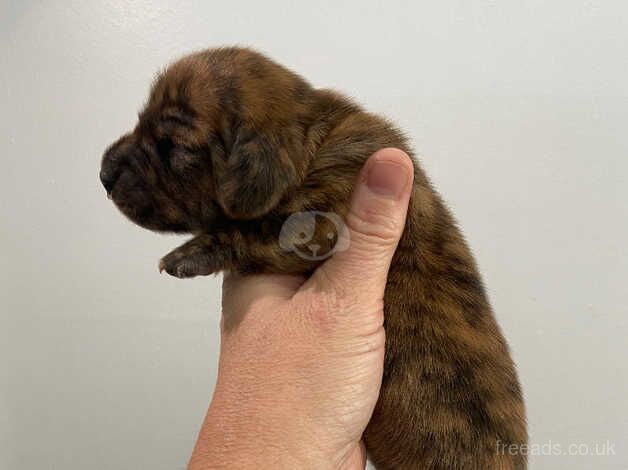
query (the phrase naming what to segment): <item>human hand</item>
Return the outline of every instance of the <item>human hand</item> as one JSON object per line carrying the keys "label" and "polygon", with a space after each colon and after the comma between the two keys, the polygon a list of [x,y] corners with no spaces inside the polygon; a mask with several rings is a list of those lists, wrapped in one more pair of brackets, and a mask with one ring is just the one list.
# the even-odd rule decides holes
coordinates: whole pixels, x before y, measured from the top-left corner
{"label": "human hand", "polygon": [[413,171],[412,162],[406,154],[396,148],[377,151],[365,164],[357,181],[346,222],[350,236],[349,248],[332,256],[307,280],[297,276],[263,275],[248,277],[226,275],[223,286],[223,312],[219,369],[214,395],[189,465],[190,470],[213,468],[314,468],[321,469],[364,468],[366,459],[361,436],[368,423],[377,400],[382,379],[385,336],[383,325],[383,298],[389,266],[403,229],[412,185]]}

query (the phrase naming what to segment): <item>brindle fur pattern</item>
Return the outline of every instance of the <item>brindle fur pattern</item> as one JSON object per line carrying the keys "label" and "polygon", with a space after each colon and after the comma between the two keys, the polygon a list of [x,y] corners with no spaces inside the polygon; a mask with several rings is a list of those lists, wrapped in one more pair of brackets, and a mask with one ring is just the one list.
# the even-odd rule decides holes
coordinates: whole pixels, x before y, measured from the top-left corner
{"label": "brindle fur pattern", "polygon": [[[156,80],[136,127],[109,147],[102,160],[101,178],[115,204],[132,221],[151,230],[194,233],[195,237],[163,258],[159,268],[182,278],[228,270],[240,272],[311,273],[321,261],[310,261],[280,248],[277,239],[283,221],[295,212],[315,210],[345,215],[356,175],[368,157],[382,147],[397,147],[413,155],[405,136],[391,124],[331,90],[315,89],[300,77],[258,53],[244,48],[219,48],[192,54],[169,66]],[[370,458],[378,469],[491,470],[526,469],[526,456],[498,452],[497,443],[523,445],[527,439],[522,393],[508,348],[494,319],[475,262],[449,212],[415,160],[415,180],[406,227],[393,260],[385,294],[385,327],[387,335],[384,376],[379,401],[364,436]]]}

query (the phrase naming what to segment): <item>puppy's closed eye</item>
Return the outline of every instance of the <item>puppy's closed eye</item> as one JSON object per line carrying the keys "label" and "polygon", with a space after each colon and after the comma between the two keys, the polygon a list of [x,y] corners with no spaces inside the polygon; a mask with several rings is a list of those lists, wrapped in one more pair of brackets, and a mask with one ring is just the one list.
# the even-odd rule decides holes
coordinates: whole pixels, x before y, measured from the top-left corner
{"label": "puppy's closed eye", "polygon": [[170,166],[173,171],[181,173],[188,171],[200,165],[202,157],[201,152],[190,147],[178,146],[175,145],[170,154]]}
{"label": "puppy's closed eye", "polygon": [[156,148],[158,155],[164,166],[169,167],[170,165],[170,157],[175,145],[171,137],[167,136],[162,136],[164,137],[159,137],[156,141]]}

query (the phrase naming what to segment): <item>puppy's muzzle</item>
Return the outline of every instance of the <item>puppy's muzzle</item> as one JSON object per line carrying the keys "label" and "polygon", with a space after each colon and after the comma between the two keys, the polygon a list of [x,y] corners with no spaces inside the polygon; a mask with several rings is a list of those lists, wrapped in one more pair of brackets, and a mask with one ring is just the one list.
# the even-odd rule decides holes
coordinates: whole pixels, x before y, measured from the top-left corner
{"label": "puppy's muzzle", "polygon": [[122,167],[123,167],[125,158],[129,151],[132,144],[130,136],[124,136],[112,145],[106,150],[102,160],[101,168],[99,176],[102,183],[109,197],[111,198],[111,194],[116,183],[120,177]]}
{"label": "puppy's muzzle", "polygon": [[102,168],[99,175],[101,183],[102,183],[107,193],[108,197],[111,197],[111,193],[116,182],[119,176],[109,168]]}

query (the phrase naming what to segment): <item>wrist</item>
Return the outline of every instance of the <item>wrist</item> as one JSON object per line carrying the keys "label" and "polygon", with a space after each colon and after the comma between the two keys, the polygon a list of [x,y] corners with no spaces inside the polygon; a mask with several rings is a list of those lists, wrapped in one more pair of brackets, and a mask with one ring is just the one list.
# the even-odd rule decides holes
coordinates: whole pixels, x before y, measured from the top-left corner
{"label": "wrist", "polygon": [[[273,404],[264,404],[258,403],[250,407],[243,403],[222,402],[218,390],[210,406],[200,432],[196,446],[189,464],[188,470],[215,469],[256,469],[260,468],[291,469],[295,468],[333,470],[358,468],[349,464],[352,459],[347,451],[347,457],[338,457],[321,449],[321,445],[314,436],[303,430],[311,430],[311,426],[298,426],[298,415],[283,410],[279,413],[273,413]],[[294,418],[286,420],[286,415]],[[232,398],[234,394],[226,394]]]}

